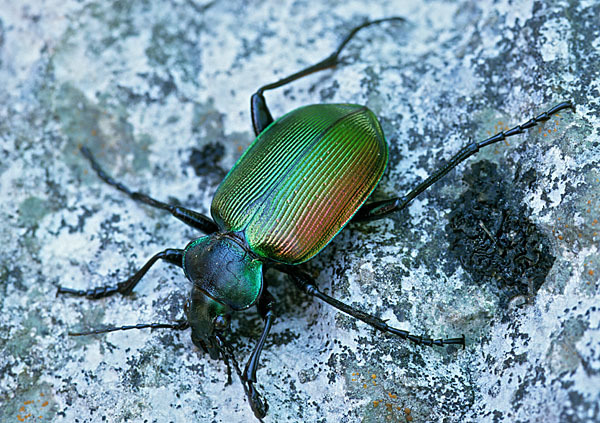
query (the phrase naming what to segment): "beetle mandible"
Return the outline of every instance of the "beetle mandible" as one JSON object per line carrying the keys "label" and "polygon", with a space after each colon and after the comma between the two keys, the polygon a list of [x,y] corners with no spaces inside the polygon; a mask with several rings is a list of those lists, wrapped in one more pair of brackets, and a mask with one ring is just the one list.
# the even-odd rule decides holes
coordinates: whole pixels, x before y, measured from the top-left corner
{"label": "beetle mandible", "polygon": [[[351,38],[363,28],[386,21],[404,21],[400,16],[365,22],[352,30],[330,56],[315,64],[278,81],[262,86],[251,97],[251,117],[256,138],[220,184],[212,201],[210,217],[186,208],[165,203],[130,189],[106,174],[86,146],[81,151],[101,179],[141,203],[167,211],[185,223],[207,234],[189,242],[184,249],[167,249],[156,254],[130,278],[115,285],[83,290],[59,287],[57,293],[98,299],[116,294],[128,295],[152,265],[160,259],[182,268],[192,287],[185,306],[185,320],[175,323],[139,324],[71,334],[80,335],[103,333],[118,330],[150,328],[191,329],[192,342],[215,359],[223,359],[228,365],[233,364],[255,415],[260,419],[266,415],[269,406],[256,389],[256,375],[262,350],[274,321],[274,300],[263,277],[265,268],[273,268],[286,274],[301,290],[380,330],[426,346],[465,345],[464,337],[436,340],[415,335],[388,325],[381,319],[358,310],[323,293],[316,285],[312,277],[294,266],[314,257],[350,222],[380,219],[404,208],[417,196],[482,147],[504,140],[549,119],[555,113],[573,107],[570,102],[563,102],[523,124],[479,142],[473,142],[462,149],[428,178],[404,196],[373,202],[367,202],[382,176],[388,162],[388,147],[378,120],[367,107],[353,104],[318,104],[301,107],[274,121],[266,103],[263,92],[280,87],[314,72],[333,67],[340,63],[339,55]],[[231,313],[255,306],[264,321],[264,329],[242,372],[224,335],[229,326]]]}

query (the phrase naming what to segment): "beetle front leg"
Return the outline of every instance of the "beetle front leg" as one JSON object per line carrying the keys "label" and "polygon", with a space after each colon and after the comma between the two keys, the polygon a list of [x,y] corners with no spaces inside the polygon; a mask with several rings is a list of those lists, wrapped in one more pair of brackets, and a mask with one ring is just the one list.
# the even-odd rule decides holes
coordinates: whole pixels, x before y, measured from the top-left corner
{"label": "beetle front leg", "polygon": [[391,17],[372,21],[368,21],[352,29],[334,52],[326,58],[319,62],[275,82],[265,85],[258,89],[256,93],[251,96],[251,116],[255,135],[257,136],[269,125],[274,121],[266,103],[263,93],[267,90],[278,88],[310,74],[323,70],[334,67],[340,63],[339,55],[347,44],[354,36],[357,32],[366,27],[388,21],[406,21],[401,17]]}
{"label": "beetle front leg", "polygon": [[363,221],[376,220],[384,217],[391,213],[399,211],[403,209],[416,197],[435,183],[458,165],[476,153],[483,147],[494,144],[516,135],[524,133],[528,129],[534,127],[539,123],[547,121],[555,114],[562,110],[567,109],[576,110],[570,101],[566,101],[558,104],[549,110],[530,120],[507,131],[503,131],[480,142],[473,142],[462,149],[456,154],[438,170],[412,190],[405,196],[369,203],[362,206],[352,219],[354,221]]}
{"label": "beetle front leg", "polygon": [[184,223],[207,234],[215,233],[218,229],[216,223],[210,217],[195,211],[180,206],[176,206],[162,202],[142,193],[130,189],[110,176],[103,170],[87,147],[83,146],[80,149],[82,153],[90,163],[95,172],[103,181],[124,193],[134,200],[169,212],[175,217]]}
{"label": "beetle front leg", "polygon": [[273,309],[275,304],[274,299],[265,288],[257,304],[258,312],[265,322],[264,328],[260,338],[247,362],[244,373],[244,379],[247,383],[248,389],[248,397],[251,403],[251,407],[258,418],[264,417],[268,410],[268,405],[266,401],[261,400],[260,396],[253,385],[257,382],[256,372],[258,368],[261,353],[276,316]]}
{"label": "beetle front leg", "polygon": [[444,339],[432,339],[414,335],[404,330],[397,329],[386,324],[385,321],[372,315],[365,313],[329,296],[318,289],[313,278],[303,272],[299,271],[291,266],[284,266],[280,265],[275,268],[289,275],[294,283],[307,294],[318,298],[337,309],[358,319],[383,332],[390,333],[411,341],[416,344],[430,346],[459,345],[465,346],[465,337]]}
{"label": "beetle front leg", "polygon": [[97,299],[107,297],[119,293],[123,295],[129,295],[137,284],[155,262],[160,259],[167,261],[169,263],[182,267],[184,250],[180,249],[167,249],[156,254],[139,270],[132,276],[125,281],[121,282],[113,286],[104,286],[86,290],[76,290],[59,286],[56,295],[63,294],[68,294],[76,296],[84,296],[90,299]]}

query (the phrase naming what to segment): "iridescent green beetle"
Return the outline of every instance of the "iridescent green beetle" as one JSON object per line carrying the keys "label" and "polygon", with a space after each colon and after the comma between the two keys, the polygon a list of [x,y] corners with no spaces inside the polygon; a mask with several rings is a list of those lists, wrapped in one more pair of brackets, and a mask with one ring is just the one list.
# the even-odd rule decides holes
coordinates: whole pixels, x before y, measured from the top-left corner
{"label": "iridescent green beetle", "polygon": [[[106,174],[85,146],[81,149],[101,179],[140,202],[169,211],[177,218],[209,235],[192,240],[184,249],[167,249],[155,255],[131,278],[114,286],[106,286],[86,291],[60,287],[57,292],[97,299],[118,293],[128,295],[158,258],[181,267],[193,286],[185,308],[186,320],[173,324],[139,324],[71,334],[76,335],[104,333],[116,330],[151,328],[191,329],[192,341],[215,359],[221,358],[228,364],[232,363],[243,384],[253,411],[259,419],[265,416],[268,406],[255,387],[259,358],[275,317],[273,310],[274,301],[263,278],[264,268],[271,267],[287,274],[299,288],[381,331],[390,333],[418,344],[443,346],[448,344],[465,345],[464,337],[435,340],[414,335],[389,326],[382,320],[353,308],[321,292],[310,276],[294,267],[317,255],[349,221],[380,219],[390,213],[403,209],[413,199],[481,147],[495,143],[549,119],[552,114],[573,106],[568,102],[561,103],[528,122],[462,149],[440,169],[405,196],[382,201],[366,203],[384,173],[388,159],[388,148],[380,125],[375,115],[364,106],[349,104],[320,104],[301,107],[274,121],[267,107],[263,92],[286,84],[311,73],[337,65],[339,54],[350,39],[362,28],[386,21],[403,21],[397,17],[367,22],[353,29],[334,53],[321,62],[277,82],[263,86],[251,97],[251,112],[256,139],[223,180],[214,197],[211,208],[212,218],[182,207],[170,205],[129,189]],[[265,322],[264,330],[242,373],[230,347],[224,338],[232,313],[255,306]]]}

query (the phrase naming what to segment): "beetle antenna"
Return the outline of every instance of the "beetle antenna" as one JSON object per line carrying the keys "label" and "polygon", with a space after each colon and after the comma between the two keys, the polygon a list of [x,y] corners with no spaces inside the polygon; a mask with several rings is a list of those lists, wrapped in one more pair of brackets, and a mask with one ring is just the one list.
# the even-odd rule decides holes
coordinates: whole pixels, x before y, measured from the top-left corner
{"label": "beetle antenna", "polygon": [[68,332],[68,336],[81,336],[94,335],[124,330],[139,329],[151,328],[152,329],[161,329],[163,328],[177,330],[184,330],[189,328],[189,324],[186,320],[182,320],[177,323],[173,324],[167,323],[152,323],[148,324],[126,325],[118,327],[110,327],[102,329],[95,330],[83,332]]}

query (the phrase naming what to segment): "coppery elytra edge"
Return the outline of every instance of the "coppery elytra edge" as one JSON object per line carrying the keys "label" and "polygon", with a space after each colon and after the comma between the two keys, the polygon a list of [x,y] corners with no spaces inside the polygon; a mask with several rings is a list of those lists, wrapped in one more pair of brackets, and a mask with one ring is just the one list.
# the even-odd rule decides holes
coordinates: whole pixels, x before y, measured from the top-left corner
{"label": "coppery elytra edge", "polygon": [[[347,223],[354,221],[376,220],[403,209],[418,195],[481,148],[521,133],[565,109],[574,109],[570,102],[563,102],[523,124],[479,142],[472,143],[463,148],[438,170],[406,195],[381,201],[366,203],[381,178],[388,161],[388,147],[376,116],[364,106],[349,104],[320,104],[301,107],[276,120],[272,118],[263,95],[264,91],[280,87],[307,75],[339,64],[339,54],[354,35],[363,28],[386,21],[405,21],[400,16],[367,22],[353,29],[333,54],[320,62],[278,81],[259,88],[251,98],[252,124],[257,137],[221,183],[212,201],[210,217],[186,208],[165,203],[131,190],[111,177],[100,166],[86,146],[81,151],[101,179],[137,201],[167,211],[185,223],[207,234],[190,242],[184,249],[167,249],[156,254],[130,278],[116,285],[83,290],[58,287],[58,293],[98,299],[118,293],[128,295],[152,265],[160,259],[181,267],[193,286],[185,307],[185,320],[170,324],[156,323],[114,327],[69,335],[90,335],[120,330],[150,328],[191,329],[192,342],[212,357],[233,365],[243,385],[253,412],[259,420],[266,415],[269,406],[256,389],[256,374],[261,352],[274,320],[274,300],[262,278],[265,268],[274,268],[288,275],[298,288],[381,331],[426,346],[465,345],[465,337],[433,340],[388,326],[383,320],[358,310],[327,295],[318,289],[313,278],[294,266],[317,255]],[[242,372],[224,336],[232,312],[246,309],[254,305],[265,322],[263,332]]]}

